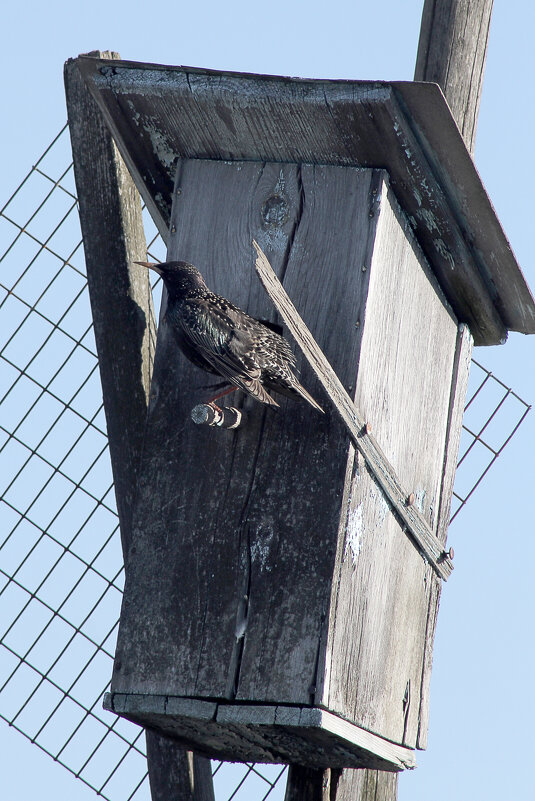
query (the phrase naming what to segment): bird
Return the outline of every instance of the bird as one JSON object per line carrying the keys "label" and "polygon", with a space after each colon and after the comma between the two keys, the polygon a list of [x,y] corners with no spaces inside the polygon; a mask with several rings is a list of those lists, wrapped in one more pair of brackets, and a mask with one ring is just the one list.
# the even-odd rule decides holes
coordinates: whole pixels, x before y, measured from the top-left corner
{"label": "bird", "polygon": [[273,391],[297,400],[305,400],[315,409],[323,413],[322,408],[295,377],[296,359],[286,339],[223,297],[210,291],[198,269],[187,261],[171,261],[160,263],[137,261],[135,263],[154,271],[162,277],[168,293],[165,317],[183,354],[196,366],[221,377],[231,386],[207,402],[214,405],[215,400],[237,389],[242,390],[259,402],[276,407],[280,406],[269,392]]}

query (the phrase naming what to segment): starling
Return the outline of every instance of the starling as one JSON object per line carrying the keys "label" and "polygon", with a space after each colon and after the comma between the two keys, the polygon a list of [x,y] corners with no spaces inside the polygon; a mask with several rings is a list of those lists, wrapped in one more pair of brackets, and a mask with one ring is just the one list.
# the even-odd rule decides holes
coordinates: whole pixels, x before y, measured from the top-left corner
{"label": "starling", "polygon": [[172,261],[167,263],[135,262],[155,271],[162,276],[168,293],[166,320],[171,327],[180,348],[187,358],[198,367],[222,377],[232,387],[218,395],[212,401],[239,388],[266,405],[279,406],[266,389],[272,390],[295,399],[304,399],[317,410],[324,411],[294,376],[296,361],[288,342],[281,336],[222,297],[209,290],[201,274],[192,264],[182,261]]}

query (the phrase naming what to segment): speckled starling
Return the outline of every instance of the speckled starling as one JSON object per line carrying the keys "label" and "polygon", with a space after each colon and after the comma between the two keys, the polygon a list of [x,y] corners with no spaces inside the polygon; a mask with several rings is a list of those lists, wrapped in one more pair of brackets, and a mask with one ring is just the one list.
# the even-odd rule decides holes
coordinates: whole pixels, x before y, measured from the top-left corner
{"label": "speckled starling", "polygon": [[295,399],[304,399],[317,410],[323,411],[294,375],[296,361],[288,342],[281,336],[225,299],[209,290],[201,274],[193,265],[183,261],[173,261],[160,264],[141,262],[136,263],[154,270],[162,276],[168,293],[166,320],[171,327],[180,348],[189,360],[206,371],[219,375],[232,387],[216,397],[239,388],[265,404],[279,406],[266,389],[272,390]]}

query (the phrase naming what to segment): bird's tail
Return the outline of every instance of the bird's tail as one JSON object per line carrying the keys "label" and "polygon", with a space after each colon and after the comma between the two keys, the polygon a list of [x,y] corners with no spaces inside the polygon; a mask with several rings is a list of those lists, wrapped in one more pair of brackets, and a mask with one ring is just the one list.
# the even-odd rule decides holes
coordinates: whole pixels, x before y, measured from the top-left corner
{"label": "bird's tail", "polygon": [[320,412],[324,414],[324,410],[321,407],[304,387],[296,381],[293,387],[298,394],[305,400],[314,408]]}
{"label": "bird's tail", "polygon": [[294,400],[305,400],[314,408],[323,414],[325,412],[321,407],[304,387],[292,375],[293,381],[287,380],[284,384],[280,381],[276,384],[272,382],[266,382],[266,384],[270,390],[273,390]]}

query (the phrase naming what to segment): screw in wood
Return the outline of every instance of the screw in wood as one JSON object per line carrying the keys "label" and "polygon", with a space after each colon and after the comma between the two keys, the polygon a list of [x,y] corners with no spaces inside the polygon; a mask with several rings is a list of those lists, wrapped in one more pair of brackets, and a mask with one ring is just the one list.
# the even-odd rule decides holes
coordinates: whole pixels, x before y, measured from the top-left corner
{"label": "screw in wood", "polygon": [[414,504],[415,500],[415,495],[414,493],[410,493],[406,500],[406,504],[407,506],[411,506]]}
{"label": "screw in wood", "polygon": [[366,422],[364,426],[364,432],[365,434],[370,435],[372,431],[372,427],[370,423],[368,422]]}

